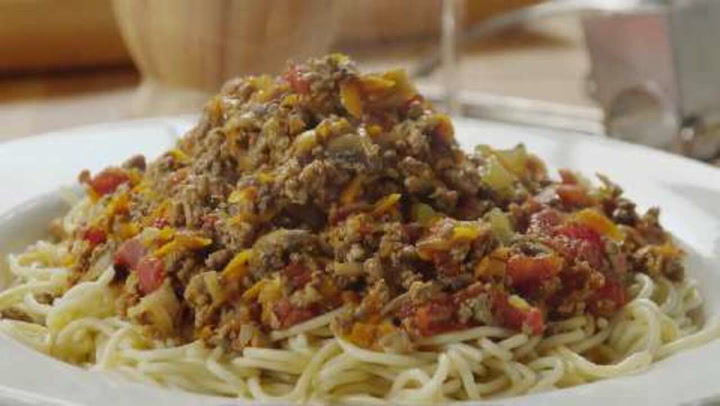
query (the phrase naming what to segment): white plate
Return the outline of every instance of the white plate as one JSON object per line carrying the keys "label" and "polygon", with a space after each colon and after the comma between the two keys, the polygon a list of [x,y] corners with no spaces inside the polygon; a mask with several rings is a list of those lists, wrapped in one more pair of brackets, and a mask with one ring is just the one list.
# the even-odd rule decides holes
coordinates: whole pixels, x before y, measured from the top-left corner
{"label": "white plate", "polygon": [[[588,175],[597,172],[606,174],[625,188],[628,196],[644,207],[659,205],[663,208],[662,222],[691,251],[688,265],[691,275],[699,280],[706,300],[705,310],[709,316],[720,315],[720,244],[720,169],[654,150],[606,139],[588,137],[570,133],[470,120],[456,122],[456,133],[463,146],[469,148],[480,142],[507,148],[521,141],[546,161],[551,168],[566,167],[577,169]],[[8,234],[15,240],[27,238],[17,233],[18,225],[33,223],[27,215],[41,216],[48,211],[47,197],[39,206],[24,204],[25,210],[7,211],[21,203],[72,184],[80,169],[95,170],[120,161],[136,153],[143,153],[151,157],[169,147],[192,123],[192,116],[105,124],[58,132],[0,144],[0,213],[7,213],[0,217],[0,251],[9,246]],[[60,362],[28,349],[4,336],[0,336],[0,404],[37,405],[182,405],[225,405],[238,404],[237,400],[191,394],[127,382],[109,375],[87,371]],[[720,340],[656,363],[650,370],[633,376],[608,380],[564,390],[488,403],[515,405],[572,405],[641,404],[664,405],[690,404],[720,396]]]}

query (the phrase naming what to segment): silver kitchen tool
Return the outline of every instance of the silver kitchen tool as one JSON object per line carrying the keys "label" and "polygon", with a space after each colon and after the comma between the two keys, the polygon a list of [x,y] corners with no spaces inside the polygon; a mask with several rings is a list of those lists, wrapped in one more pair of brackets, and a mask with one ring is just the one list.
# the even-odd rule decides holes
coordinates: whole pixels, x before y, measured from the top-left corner
{"label": "silver kitchen tool", "polygon": [[677,0],[663,7],[586,17],[583,23],[591,66],[589,81],[591,93],[605,112],[605,128],[610,136],[674,151],[700,159],[710,159],[720,154],[720,50],[717,46],[720,35],[720,0]]}
{"label": "silver kitchen tool", "polygon": [[[457,39],[460,46],[513,25],[521,25],[540,19],[563,15],[582,16],[591,68],[587,89],[601,108],[572,106],[459,90],[457,97],[463,115],[556,128],[571,129],[590,134],[602,134],[673,151],[701,159],[711,159],[720,156],[720,50],[713,45],[720,38],[720,0],[553,0],[502,14],[474,24]],[[410,72],[416,77],[426,76],[440,66],[441,53],[435,52],[422,59]],[[433,88],[429,97],[441,102],[443,92]]]}
{"label": "silver kitchen tool", "polygon": [[526,24],[539,19],[567,15],[576,15],[580,16],[601,12],[632,10],[642,7],[654,6],[658,0],[552,0],[504,13],[476,23],[460,33],[455,32],[462,17],[458,15],[458,5],[464,0],[443,0],[442,30],[441,47],[421,59],[409,72],[415,78],[427,76],[439,68],[443,69],[443,84],[439,87],[430,85],[422,86],[423,93],[433,102],[446,106],[446,110],[453,114],[574,131],[587,134],[598,135],[603,133],[602,120],[602,111],[594,107],[582,107],[521,98],[475,92],[462,89],[458,84],[457,63],[458,56],[463,46],[511,26]]}

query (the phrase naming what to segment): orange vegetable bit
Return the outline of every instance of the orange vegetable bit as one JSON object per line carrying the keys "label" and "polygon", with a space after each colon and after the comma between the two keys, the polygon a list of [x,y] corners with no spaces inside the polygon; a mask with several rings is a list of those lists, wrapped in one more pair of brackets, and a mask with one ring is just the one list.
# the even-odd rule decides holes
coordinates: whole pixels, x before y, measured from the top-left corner
{"label": "orange vegetable bit", "polygon": [[348,113],[349,113],[356,118],[361,118],[363,111],[363,104],[361,92],[359,84],[354,81],[347,81],[340,84],[340,99],[341,103]]}
{"label": "orange vegetable bit", "polygon": [[601,235],[611,240],[618,242],[623,240],[625,236],[623,231],[619,227],[603,214],[594,209],[586,208],[572,214],[571,217],[571,221],[581,224],[591,229]]}
{"label": "orange vegetable bit", "polygon": [[245,249],[236,254],[230,262],[226,265],[221,274],[225,279],[237,281],[246,276],[249,270],[249,263],[253,256],[253,251],[250,249]]}
{"label": "orange vegetable bit", "polygon": [[401,194],[397,193],[393,193],[382,198],[376,202],[372,211],[371,214],[376,217],[379,217],[393,209],[398,202],[401,198]]}

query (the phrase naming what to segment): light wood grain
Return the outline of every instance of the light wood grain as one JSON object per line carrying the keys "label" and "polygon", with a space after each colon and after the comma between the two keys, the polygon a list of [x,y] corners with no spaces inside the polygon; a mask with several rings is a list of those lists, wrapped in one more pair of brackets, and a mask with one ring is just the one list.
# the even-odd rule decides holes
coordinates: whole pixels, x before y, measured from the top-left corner
{"label": "light wood grain", "polygon": [[[415,40],[435,36],[439,33],[441,5],[442,0],[340,0],[339,29],[336,42],[341,46],[368,44],[388,43],[394,41],[402,41]],[[466,25],[485,19],[493,15],[537,3],[544,0],[464,0],[465,11],[462,19]]]}
{"label": "light wood grain", "polygon": [[231,0],[215,1],[193,0],[114,0],[114,6],[119,25],[133,57],[143,75],[174,85],[210,89],[216,89],[228,78],[239,75],[278,72],[288,59],[303,60],[309,56],[317,56],[326,53],[333,38],[336,19],[334,13],[336,2],[329,0],[265,0]]}
{"label": "light wood grain", "polygon": [[[174,89],[151,83],[142,83],[136,71],[129,69],[82,71],[62,74],[47,74],[22,77],[0,77],[0,141],[36,134],[56,129],[85,124],[151,116],[199,112],[207,93]],[[558,19],[541,22],[525,31],[506,32],[470,47],[463,56],[461,71],[463,88],[470,91],[485,92],[585,106],[593,105],[582,86],[587,69],[587,60],[582,43],[582,36],[575,21],[568,19]],[[359,60],[363,70],[379,70],[400,66],[409,67],[435,43],[431,42],[419,47],[384,46],[353,51],[350,56]],[[421,81],[419,85],[440,83],[441,71]]]}
{"label": "light wood grain", "polygon": [[0,72],[19,72],[107,65],[130,64],[129,56],[118,32],[110,4],[110,0],[0,0]]}

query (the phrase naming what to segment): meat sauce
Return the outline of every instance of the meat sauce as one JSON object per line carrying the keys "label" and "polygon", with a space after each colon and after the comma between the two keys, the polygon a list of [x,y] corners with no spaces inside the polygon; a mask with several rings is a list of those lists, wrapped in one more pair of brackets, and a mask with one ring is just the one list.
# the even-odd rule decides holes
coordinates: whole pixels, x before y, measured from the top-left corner
{"label": "meat sauce", "polygon": [[[481,147],[473,155],[462,152],[455,139],[452,124],[417,93],[402,71],[362,75],[346,56],[333,55],[292,66],[282,75],[249,77],[232,80],[207,104],[199,123],[180,140],[176,147],[149,164],[134,162],[81,176],[98,214],[73,238],[84,241],[84,256],[94,250],[111,249],[122,293],[120,315],[152,295],[172,293],[172,329],[155,332],[184,342],[202,338],[207,344],[237,351],[248,345],[271,345],[266,336],[346,305],[348,310],[331,324],[336,334],[375,350],[389,345],[386,336],[401,337],[411,349],[421,338],[482,325],[500,326],[541,336],[547,322],[586,313],[609,317],[628,301],[627,289],[636,272],[682,279],[681,254],[658,223],[656,210],[641,216],[616,186],[604,178],[594,187],[570,171],[562,170],[557,181],[546,173],[542,162],[521,146],[507,151]],[[81,276],[90,269],[89,261],[78,261],[73,271]],[[240,327],[252,324],[255,337],[241,339]],[[136,317],[131,320],[154,329],[149,317]]]}

